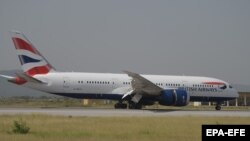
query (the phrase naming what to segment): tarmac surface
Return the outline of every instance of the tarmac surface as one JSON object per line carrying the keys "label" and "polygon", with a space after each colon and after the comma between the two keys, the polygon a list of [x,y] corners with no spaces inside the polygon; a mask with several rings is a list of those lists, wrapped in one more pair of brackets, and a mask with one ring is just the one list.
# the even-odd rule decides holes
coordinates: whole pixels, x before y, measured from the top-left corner
{"label": "tarmac surface", "polygon": [[152,109],[153,110],[148,109],[142,110],[120,109],[95,109],[75,108],[0,108],[0,115],[15,115],[26,114],[24,115],[35,114],[55,115],[66,116],[79,116],[100,117],[110,117],[115,116],[126,117],[130,117],[137,116],[135,117],[160,116],[191,116],[214,117],[250,117],[250,111],[206,111],[184,110],[169,110],[165,109],[160,110]]}

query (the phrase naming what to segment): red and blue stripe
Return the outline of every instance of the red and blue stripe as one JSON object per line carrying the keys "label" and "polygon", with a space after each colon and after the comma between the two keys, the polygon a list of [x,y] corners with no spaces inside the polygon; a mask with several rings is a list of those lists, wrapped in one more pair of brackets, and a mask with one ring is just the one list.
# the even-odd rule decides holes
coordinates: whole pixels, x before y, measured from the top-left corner
{"label": "red and blue stripe", "polygon": [[[26,41],[22,39],[17,37],[13,37],[12,39],[14,43],[16,49],[19,50],[23,50],[28,51],[36,55],[41,56],[42,60],[32,58],[32,57],[24,55],[18,55],[20,62],[22,66],[25,66],[25,64],[32,63],[33,67],[27,70],[24,70],[27,75],[32,76],[36,75],[37,74],[45,74],[49,73],[49,72],[52,68],[52,67],[47,61],[32,45]],[[41,66],[37,66],[40,64],[35,64],[40,62],[44,61],[46,62],[46,65]]]}

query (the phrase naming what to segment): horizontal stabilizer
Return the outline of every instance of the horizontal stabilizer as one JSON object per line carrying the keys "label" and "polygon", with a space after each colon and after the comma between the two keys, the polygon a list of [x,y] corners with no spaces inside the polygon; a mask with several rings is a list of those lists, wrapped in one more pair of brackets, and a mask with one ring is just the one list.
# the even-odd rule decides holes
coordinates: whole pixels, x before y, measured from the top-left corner
{"label": "horizontal stabilizer", "polygon": [[0,75],[0,77],[4,78],[8,80],[13,79],[15,79],[15,77],[4,75]]}
{"label": "horizontal stabilizer", "polygon": [[26,73],[17,73],[16,75],[21,78],[29,82],[38,83],[46,84],[46,82],[44,82],[35,78],[25,74]]}

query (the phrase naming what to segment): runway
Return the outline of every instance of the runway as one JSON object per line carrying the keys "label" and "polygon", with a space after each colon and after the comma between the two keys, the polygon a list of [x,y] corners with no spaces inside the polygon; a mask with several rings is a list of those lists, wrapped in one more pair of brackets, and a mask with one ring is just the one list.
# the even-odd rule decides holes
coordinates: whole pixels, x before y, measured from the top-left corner
{"label": "runway", "polygon": [[126,109],[128,110],[120,109],[95,109],[75,108],[0,108],[0,115],[15,115],[26,114],[24,115],[35,114],[55,115],[66,116],[79,116],[100,117],[109,117],[113,116],[128,117],[134,117],[132,116],[138,117],[157,116],[155,117],[162,116],[193,116],[214,117],[250,117],[250,111],[208,111],[176,110],[132,110]]}

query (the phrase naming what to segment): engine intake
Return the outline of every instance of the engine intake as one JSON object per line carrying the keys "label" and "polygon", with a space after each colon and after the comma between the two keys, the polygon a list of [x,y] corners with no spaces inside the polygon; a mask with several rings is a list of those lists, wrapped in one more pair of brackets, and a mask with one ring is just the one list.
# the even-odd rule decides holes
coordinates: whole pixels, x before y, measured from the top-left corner
{"label": "engine intake", "polygon": [[159,100],[159,104],[167,106],[185,106],[189,103],[190,97],[186,91],[181,89],[175,89],[171,90],[166,90],[162,91],[162,93]]}

